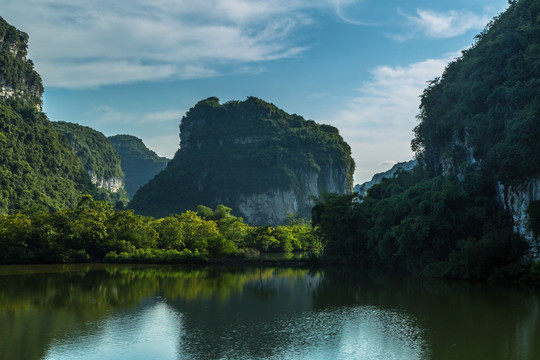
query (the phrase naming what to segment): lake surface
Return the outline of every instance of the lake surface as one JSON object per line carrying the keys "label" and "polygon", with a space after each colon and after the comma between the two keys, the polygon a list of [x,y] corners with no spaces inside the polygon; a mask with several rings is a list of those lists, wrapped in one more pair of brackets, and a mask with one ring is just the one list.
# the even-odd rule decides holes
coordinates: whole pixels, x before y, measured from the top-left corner
{"label": "lake surface", "polygon": [[380,276],[365,276],[355,269],[314,271],[282,268],[175,267],[84,265],[52,266],[0,266],[0,359],[70,359],[105,359],[332,359],[540,359],[540,293],[530,288],[496,286],[482,283],[449,282]]}

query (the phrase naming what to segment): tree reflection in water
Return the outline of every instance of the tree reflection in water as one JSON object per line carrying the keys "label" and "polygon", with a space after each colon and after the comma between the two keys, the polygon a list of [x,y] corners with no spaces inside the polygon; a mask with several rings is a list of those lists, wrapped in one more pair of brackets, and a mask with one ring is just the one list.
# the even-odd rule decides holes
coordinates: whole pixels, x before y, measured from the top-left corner
{"label": "tree reflection in water", "polygon": [[398,358],[402,359],[507,358],[533,359],[540,355],[540,344],[534,340],[540,338],[540,300],[538,294],[529,289],[519,289],[478,284],[399,278],[365,274],[356,269],[311,271],[304,269],[272,268],[178,267],[83,265],[64,266],[0,267],[0,354],[7,359],[145,359],[153,356],[162,359],[351,359]]}

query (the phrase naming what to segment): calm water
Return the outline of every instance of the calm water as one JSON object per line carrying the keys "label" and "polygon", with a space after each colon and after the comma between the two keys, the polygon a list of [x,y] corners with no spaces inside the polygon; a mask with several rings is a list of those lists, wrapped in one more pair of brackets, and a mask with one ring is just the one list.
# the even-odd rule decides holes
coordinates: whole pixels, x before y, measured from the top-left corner
{"label": "calm water", "polygon": [[528,288],[514,288],[457,282],[364,276],[353,270],[344,271],[330,270],[316,272],[300,269],[208,268],[103,266],[20,266],[0,267],[0,359],[115,359],[386,359],[540,359],[540,294]]}

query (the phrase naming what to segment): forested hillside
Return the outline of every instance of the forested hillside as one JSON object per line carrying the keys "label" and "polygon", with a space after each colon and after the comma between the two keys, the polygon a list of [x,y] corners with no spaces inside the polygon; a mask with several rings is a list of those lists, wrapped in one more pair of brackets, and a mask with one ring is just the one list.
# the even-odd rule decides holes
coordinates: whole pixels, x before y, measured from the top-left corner
{"label": "forested hillside", "polygon": [[528,265],[540,276],[538,237],[540,226],[538,179],[540,174],[540,22],[540,1],[522,0],[511,4],[507,11],[494,19],[476,39],[474,45],[448,66],[441,77],[432,81],[422,95],[418,124],[412,144],[420,164],[411,172],[401,172],[392,179],[386,179],[369,190],[366,197],[328,196],[313,209],[313,222],[326,243],[325,254],[328,261],[348,262],[433,275],[468,278],[502,277],[507,278],[528,276]]}
{"label": "forested hillside", "polygon": [[21,211],[30,211],[36,208],[54,210],[76,205],[82,195],[92,191],[90,180],[80,161],[75,155],[64,136],[57,132],[45,115],[31,105],[15,100],[5,101],[0,99],[0,213],[11,213]]}
{"label": "forested hillside", "polygon": [[47,118],[40,110],[43,89],[40,76],[34,71],[32,62],[26,59],[28,35],[9,25],[0,17],[0,213],[12,213],[21,211],[54,210],[76,205],[83,194],[93,191],[90,181],[80,161],[75,155],[65,137],[58,133]]}
{"label": "forested hillside", "polygon": [[113,147],[121,158],[121,167],[123,171],[125,180],[125,189],[130,199],[140,187],[144,185],[165,168],[170,160],[166,158],[158,156],[155,152],[147,148],[141,139],[130,135],[116,135],[108,138]]}
{"label": "forested hillside", "polygon": [[507,11],[494,19],[487,26],[477,37],[474,45],[463,52],[463,56],[449,64],[441,77],[434,80],[423,92],[418,123],[412,145],[418,155],[424,156],[427,167],[433,175],[448,173],[463,173],[471,165],[476,164],[495,175],[496,179],[507,185],[520,183],[525,179],[540,175],[540,120],[540,6],[540,2],[533,0],[522,0],[513,3]]}
{"label": "forested hillside", "polygon": [[136,211],[146,215],[161,216],[196,208],[199,204],[214,207],[220,204],[228,204],[237,216],[242,216],[250,224],[277,224],[286,222],[287,213],[298,214],[303,217],[309,217],[314,198],[323,192],[350,193],[352,189],[352,177],[354,165],[349,146],[344,142],[337,129],[328,125],[321,125],[297,115],[290,115],[273,105],[250,96],[246,101],[231,101],[220,105],[218,98],[211,98],[201,101],[188,111],[182,120],[180,127],[181,147],[164,171],[136,192],[131,205]]}
{"label": "forested hillside", "polygon": [[73,150],[82,163],[92,183],[97,188],[93,193],[99,200],[106,200],[120,208],[124,208],[129,201],[128,197],[124,188],[124,175],[122,170],[119,156],[105,135],[89,127],[77,124],[64,122],[52,122],[55,129],[64,135],[67,139]]}

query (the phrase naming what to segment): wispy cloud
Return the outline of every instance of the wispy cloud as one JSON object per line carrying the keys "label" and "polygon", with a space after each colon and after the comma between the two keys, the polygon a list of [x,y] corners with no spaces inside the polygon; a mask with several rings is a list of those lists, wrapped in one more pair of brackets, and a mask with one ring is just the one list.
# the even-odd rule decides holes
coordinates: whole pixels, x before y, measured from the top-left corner
{"label": "wispy cloud", "polygon": [[405,39],[409,36],[420,33],[428,37],[439,38],[448,38],[462,35],[470,30],[478,30],[483,28],[489,21],[490,17],[484,14],[480,15],[469,11],[459,10],[451,10],[444,12],[440,12],[423,9],[416,9],[416,15],[412,15],[399,11],[400,14],[405,18],[412,29],[409,34],[404,34],[396,35],[397,38]]}
{"label": "wispy cloud", "polygon": [[335,0],[211,0],[203,1],[181,0],[132,0],[128,1],[112,0],[27,0],[10,2],[2,5],[3,16],[9,16],[7,20],[30,35],[30,54],[43,78],[46,85],[71,88],[94,87],[112,84],[169,78],[190,79],[216,75],[234,65],[243,66],[259,62],[296,56],[304,51],[305,47],[295,43],[290,35],[299,29],[310,25],[312,21],[308,14],[312,9],[331,6]]}
{"label": "wispy cloud", "polygon": [[[142,114],[140,122],[145,124],[150,123],[158,123],[165,122],[174,121],[177,126],[182,118],[186,111],[184,110],[170,110],[168,111],[162,111],[150,113]],[[178,137],[178,134],[175,135]]]}
{"label": "wispy cloud", "polygon": [[[364,26],[373,26],[380,24],[371,20],[369,21],[363,19],[352,18],[348,13],[348,9],[353,5],[362,5],[367,2],[364,0],[329,0],[332,5],[334,6],[337,16],[343,21],[350,24]],[[365,11],[362,12],[365,13]]]}
{"label": "wispy cloud", "polygon": [[128,133],[141,138],[146,145],[161,156],[172,158],[174,154],[179,148],[179,130],[178,126],[182,117],[185,113],[185,110],[175,109],[153,112],[134,113],[121,110],[109,105],[101,105],[96,107],[86,114],[81,114],[80,121],[93,128],[109,136],[126,133],[126,129],[129,128]]}
{"label": "wispy cloud", "polygon": [[419,112],[420,96],[427,85],[427,81],[441,75],[445,67],[457,54],[450,54],[446,57],[438,59],[431,59],[401,67],[378,66],[371,73],[371,79],[363,83],[358,90],[358,96],[350,99],[346,107],[336,117],[325,121],[338,127],[342,135],[351,147],[356,163],[355,181],[359,183],[370,179],[374,173],[373,169],[384,171],[391,167],[382,165],[411,159],[413,154],[410,148],[410,142],[412,138],[412,130],[417,125],[416,116]]}

